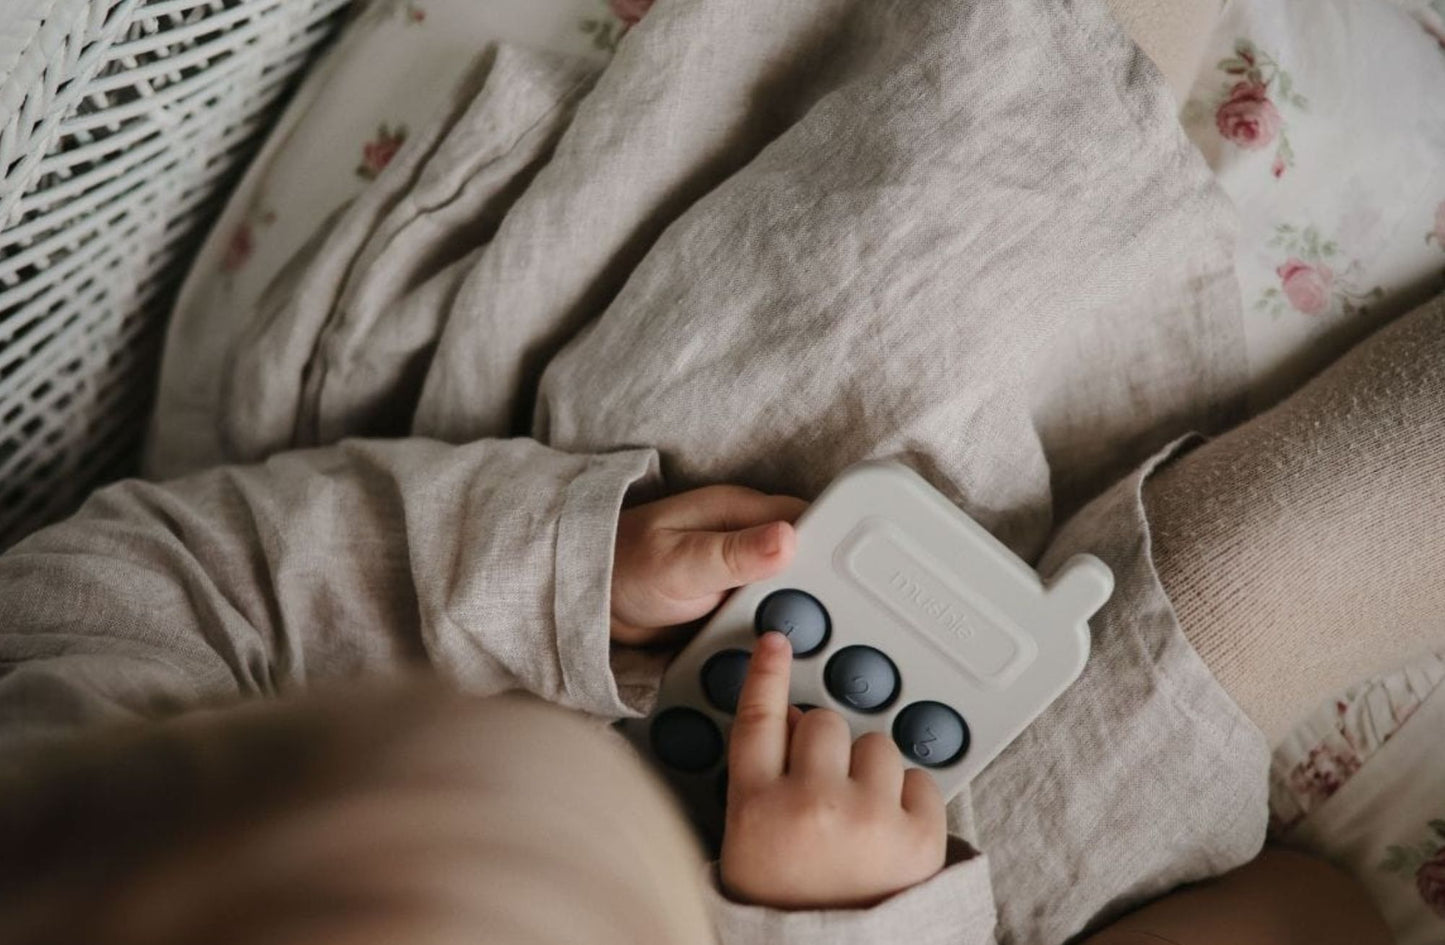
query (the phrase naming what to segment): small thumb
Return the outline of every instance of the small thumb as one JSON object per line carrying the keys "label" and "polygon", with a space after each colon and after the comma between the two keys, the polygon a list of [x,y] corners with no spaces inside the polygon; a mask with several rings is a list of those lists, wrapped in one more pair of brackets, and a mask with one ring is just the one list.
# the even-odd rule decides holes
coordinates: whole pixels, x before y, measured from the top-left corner
{"label": "small thumb", "polygon": [[774,522],[736,531],[687,533],[679,550],[680,567],[678,592],[683,596],[694,597],[721,592],[773,576],[785,568],[791,559],[795,545],[795,533],[787,522]]}

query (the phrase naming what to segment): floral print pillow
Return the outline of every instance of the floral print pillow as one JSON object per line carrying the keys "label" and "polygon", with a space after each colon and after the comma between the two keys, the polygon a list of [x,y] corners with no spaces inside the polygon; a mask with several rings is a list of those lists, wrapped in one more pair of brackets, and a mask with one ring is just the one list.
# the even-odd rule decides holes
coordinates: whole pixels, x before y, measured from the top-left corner
{"label": "floral print pillow", "polygon": [[1405,669],[1360,683],[1326,701],[1275,749],[1271,777],[1271,834],[1283,839],[1312,812],[1332,798],[1404,727],[1427,700],[1436,695],[1445,680],[1445,657],[1430,656]]}
{"label": "floral print pillow", "polygon": [[1445,754],[1439,751],[1441,730],[1445,730],[1445,659],[1435,655],[1412,666],[1351,688],[1310,717],[1276,749],[1272,773],[1271,802],[1273,840],[1321,855],[1354,874],[1368,890],[1390,926],[1399,945],[1438,945],[1445,940]]}
{"label": "floral print pillow", "polygon": [[[321,60],[315,63],[236,189],[195,261],[172,314],[171,339],[187,338],[185,357],[167,356],[161,380],[173,411],[192,417],[215,416],[223,361],[268,287],[279,273],[341,209],[396,164],[414,134],[454,105],[454,90],[473,73],[479,56],[498,42],[604,63],[620,39],[649,13],[651,0],[367,0]],[[224,460],[225,450],[214,425],[201,424],[151,431],[143,466],[148,476],[177,476]]]}
{"label": "floral print pillow", "polygon": [[286,141],[278,155],[269,146],[234,197],[217,233],[225,248],[211,256],[215,276],[239,306],[253,299],[284,264],[331,215],[386,170],[406,142],[410,131],[446,105],[450,91],[481,50],[494,41],[515,42],[571,55],[604,56],[651,10],[651,0],[438,0],[376,0],[350,28],[330,60],[312,76],[274,138]]}
{"label": "floral print pillow", "polygon": [[1180,120],[1240,210],[1238,269],[1244,300],[1246,348],[1257,407],[1274,402],[1386,320],[1445,289],[1445,61],[1430,18],[1433,0],[1239,0],[1227,6]]}
{"label": "floral print pillow", "polygon": [[1391,845],[1379,868],[1382,872],[1403,876],[1412,881],[1422,902],[1441,919],[1445,919],[1445,819],[1433,819],[1422,828],[1423,839],[1412,845]]}

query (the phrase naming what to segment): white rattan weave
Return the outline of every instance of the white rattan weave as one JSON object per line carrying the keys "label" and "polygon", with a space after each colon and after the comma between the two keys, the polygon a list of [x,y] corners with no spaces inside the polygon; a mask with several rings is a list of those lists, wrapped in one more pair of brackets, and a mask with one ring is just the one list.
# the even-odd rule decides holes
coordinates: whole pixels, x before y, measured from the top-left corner
{"label": "white rattan weave", "polygon": [[269,124],[284,93],[338,23],[350,0],[0,0],[0,548],[70,507],[97,483],[128,470],[143,431],[165,312],[178,280],[231,183]]}

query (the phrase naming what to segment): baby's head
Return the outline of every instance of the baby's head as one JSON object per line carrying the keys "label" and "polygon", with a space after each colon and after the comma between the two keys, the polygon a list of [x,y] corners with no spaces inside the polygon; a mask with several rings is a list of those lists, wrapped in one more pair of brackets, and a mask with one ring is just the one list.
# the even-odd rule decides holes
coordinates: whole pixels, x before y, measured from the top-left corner
{"label": "baby's head", "polygon": [[[605,730],[523,696],[478,701],[442,692],[430,682],[196,714],[147,728],[86,737],[35,754],[0,790],[0,938],[8,942],[85,942],[91,945],[210,943],[471,943],[481,941],[691,941],[708,922],[690,870],[698,863],[688,835],[662,793]],[[633,867],[619,875],[617,861]]]}

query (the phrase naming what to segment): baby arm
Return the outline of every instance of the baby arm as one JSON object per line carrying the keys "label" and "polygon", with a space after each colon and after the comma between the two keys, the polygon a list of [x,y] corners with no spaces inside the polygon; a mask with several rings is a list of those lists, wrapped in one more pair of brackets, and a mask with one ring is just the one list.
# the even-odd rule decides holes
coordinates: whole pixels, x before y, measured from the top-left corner
{"label": "baby arm", "polygon": [[0,744],[107,719],[154,717],[207,700],[276,693],[319,680],[390,674],[425,665],[478,695],[518,688],[599,715],[625,714],[610,669],[610,635],[629,643],[659,639],[670,624],[702,616],[726,587],[782,568],[791,554],[791,526],[764,521],[796,515],[802,504],[735,489],[706,490],[618,513],[630,487],[656,476],[656,455],[644,449],[588,457],[561,453],[527,440],[485,441],[464,446],[409,440],[362,442],[280,455],[261,465],[223,468],[162,485],[130,481],[101,491],[73,518],[28,538],[0,560]]}

